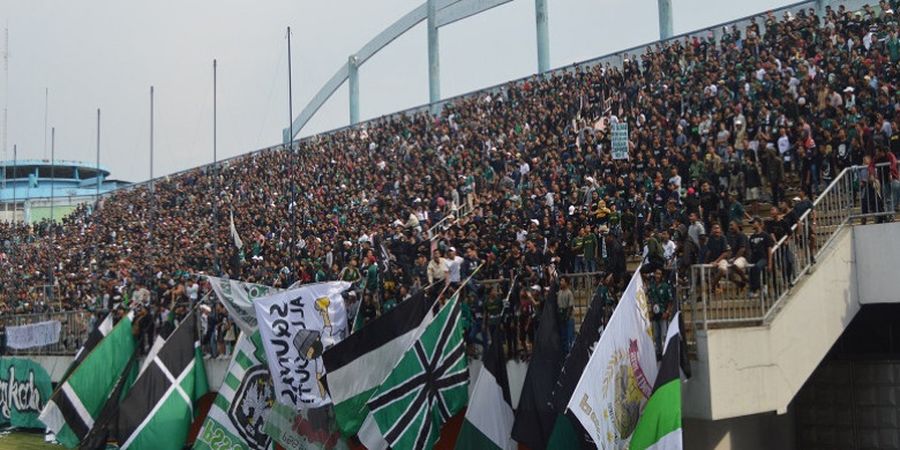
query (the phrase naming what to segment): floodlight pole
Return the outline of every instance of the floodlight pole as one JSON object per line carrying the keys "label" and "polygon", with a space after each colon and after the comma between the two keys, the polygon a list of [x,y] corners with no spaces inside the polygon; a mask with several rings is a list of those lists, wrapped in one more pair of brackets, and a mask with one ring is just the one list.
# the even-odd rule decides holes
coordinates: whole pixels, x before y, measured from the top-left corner
{"label": "floodlight pole", "polygon": [[[99,201],[100,190],[101,180],[100,157],[100,151],[101,111],[99,107],[97,110],[97,127],[96,150],[96,187],[95,202]],[[95,204],[95,208],[97,207]]]}
{"label": "floodlight pole", "polygon": [[51,176],[50,197],[51,201],[50,208],[50,218],[51,226],[55,219],[54,217],[55,197],[55,181],[56,183],[55,174],[56,170],[55,163],[55,126],[51,130]]}

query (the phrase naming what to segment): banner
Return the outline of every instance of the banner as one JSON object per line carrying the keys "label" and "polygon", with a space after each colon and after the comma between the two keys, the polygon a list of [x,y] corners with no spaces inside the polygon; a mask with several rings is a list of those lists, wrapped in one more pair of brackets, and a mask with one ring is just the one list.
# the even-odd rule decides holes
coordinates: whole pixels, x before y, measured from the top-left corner
{"label": "banner", "polygon": [[321,356],[324,351],[343,339],[348,333],[347,313],[341,293],[352,285],[347,282],[328,282],[306,285],[253,301],[274,388],[276,401],[301,409],[315,408],[332,403],[322,381],[326,371]]}
{"label": "banner", "polygon": [[610,137],[611,141],[611,149],[612,159],[617,160],[628,159],[628,140],[629,136],[628,125],[627,123],[616,123],[611,125],[611,133]]}
{"label": "banner", "polygon": [[45,346],[59,342],[61,327],[61,323],[57,320],[48,321],[18,326],[13,326],[7,327],[7,347],[14,349],[24,349]]}
{"label": "banner", "polygon": [[252,302],[258,299],[281,291],[283,290],[267,286],[209,276],[208,279],[218,299],[225,307],[235,324],[246,334],[251,334],[257,329],[257,321]]}
{"label": "banner", "polygon": [[270,447],[271,439],[264,431],[265,420],[271,412],[273,401],[272,385],[259,332],[250,335],[241,333],[237,343],[226,375],[194,445],[194,450],[233,449],[265,449]]}
{"label": "banner", "polygon": [[636,270],[621,300],[613,313],[592,354],[568,403],[568,408],[585,428],[599,448],[626,448],[638,421],[642,408],[651,394],[658,371],[648,312],[648,303],[639,270]]}
{"label": "banner", "polygon": [[50,377],[42,366],[30,360],[17,358],[0,358],[0,425],[25,428],[44,428],[44,424],[37,418],[53,392]]}
{"label": "banner", "polygon": [[334,418],[333,406],[329,405],[319,408],[307,409],[298,411],[291,407],[276,402],[270,410],[265,425],[265,432],[283,447],[288,450],[343,450],[349,448],[345,440],[341,435]]}

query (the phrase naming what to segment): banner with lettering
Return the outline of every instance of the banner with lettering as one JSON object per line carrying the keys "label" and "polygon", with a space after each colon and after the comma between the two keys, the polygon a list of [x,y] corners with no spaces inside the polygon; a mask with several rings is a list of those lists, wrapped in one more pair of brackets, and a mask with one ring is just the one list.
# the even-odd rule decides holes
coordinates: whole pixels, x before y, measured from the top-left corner
{"label": "banner with lettering", "polygon": [[60,321],[56,320],[47,321],[24,325],[7,327],[7,347],[15,349],[25,349],[44,346],[59,342],[61,327]]}
{"label": "banner with lettering", "polygon": [[254,300],[257,321],[274,387],[276,401],[300,409],[316,408],[332,403],[322,381],[325,374],[325,369],[321,356],[324,351],[339,342],[349,333],[347,315],[342,293],[352,285],[347,282],[329,282],[306,285]]}
{"label": "banner with lettering", "polygon": [[37,418],[52,393],[52,387],[50,377],[42,366],[30,360],[18,358],[12,358],[2,357],[0,361],[0,426],[8,426],[26,428],[44,428],[44,424]]}
{"label": "banner with lettering", "polygon": [[628,148],[629,132],[627,123],[614,123],[611,128],[611,152],[613,160],[619,160],[628,159]]}

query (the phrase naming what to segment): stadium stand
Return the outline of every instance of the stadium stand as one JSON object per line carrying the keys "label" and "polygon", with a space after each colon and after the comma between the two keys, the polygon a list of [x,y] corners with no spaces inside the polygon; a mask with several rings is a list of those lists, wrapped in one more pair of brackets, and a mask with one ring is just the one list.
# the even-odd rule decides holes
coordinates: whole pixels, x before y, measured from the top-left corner
{"label": "stadium stand", "polygon": [[[613,303],[630,271],[643,259],[646,272],[662,271],[650,292],[658,318],[667,317],[675,300],[672,292],[690,264],[734,262],[737,254],[723,251],[754,232],[751,216],[762,216],[761,232],[774,242],[750,242],[770,249],[840,170],[856,164],[889,163],[869,170],[882,183],[861,186],[864,213],[896,210],[900,193],[896,160],[900,119],[900,44],[894,3],[885,2],[857,11],[829,7],[823,19],[808,10],[779,17],[770,13],[743,29],[732,27],[714,35],[667,41],[620,65],[579,65],[453,100],[436,117],[426,112],[391,115],[360,126],[317,136],[285,148],[268,149],[213,166],[206,166],[107,195],[94,207],[84,206],[57,224],[46,222],[33,226],[0,224],[0,240],[8,242],[0,256],[0,296],[3,314],[72,310],[102,311],[139,304],[158,327],[168,312],[200,300],[208,289],[201,275],[219,275],[278,287],[332,279],[353,280],[366,318],[373,318],[427,284],[442,280],[457,285],[484,262],[465,294],[475,324],[470,342],[481,340],[483,328],[510,327],[511,346],[527,356],[537,309],[546,304],[557,305],[557,279],[570,273],[583,294],[562,316],[580,315],[592,294]],[[616,122],[630,125],[628,160],[612,159],[609,131]],[[211,342],[223,339],[229,326],[223,313],[207,311]],[[231,230],[230,215],[244,247],[238,251]],[[748,270],[736,282],[755,287]]]}

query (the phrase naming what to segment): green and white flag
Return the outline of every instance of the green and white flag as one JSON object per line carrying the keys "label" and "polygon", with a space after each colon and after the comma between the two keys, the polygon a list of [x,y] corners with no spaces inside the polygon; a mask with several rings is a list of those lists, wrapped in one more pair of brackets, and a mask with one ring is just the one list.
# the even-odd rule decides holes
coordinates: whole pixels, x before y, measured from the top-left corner
{"label": "green and white flag", "polygon": [[679,332],[679,311],[669,325],[663,357],[655,383],[653,391],[631,438],[630,445],[630,450],[679,450],[683,448],[682,433],[680,362],[681,340]]}
{"label": "green and white flag", "polygon": [[271,440],[264,427],[273,405],[274,398],[271,380],[260,335],[257,331],[252,336],[242,333],[239,338],[226,375],[194,445],[195,450],[216,450],[220,449],[239,450],[258,450],[270,448]]}
{"label": "green and white flag", "polygon": [[151,353],[148,357],[152,362],[141,372],[131,389],[120,405],[117,432],[120,449],[174,450],[183,448],[194,416],[194,405],[208,390],[207,379],[199,344],[195,314],[185,317],[155,354]]}
{"label": "green and white flag", "polygon": [[95,421],[135,350],[136,344],[132,334],[132,314],[129,313],[92,349],[85,355],[83,360],[72,372],[66,381],[59,386],[39,416],[39,420],[44,423],[49,431],[55,434],[58,441],[68,448],[75,448],[93,427]]}
{"label": "green and white flag", "polygon": [[345,437],[356,435],[369,413],[367,403],[404,354],[421,335],[434,318],[439,305],[434,298],[420,292],[370,323],[350,335],[323,354],[328,389],[334,404],[336,421]]}
{"label": "green and white flag", "polygon": [[212,288],[220,302],[224,305],[230,316],[243,333],[250,334],[257,330],[257,320],[252,301],[283,291],[280,289],[268,286],[215,277],[207,276]]}
{"label": "green and white flag", "polygon": [[483,449],[514,450],[519,447],[511,436],[513,425],[515,419],[512,406],[502,340],[498,330],[492,337],[492,341],[483,358],[483,365],[479,372],[468,409],[456,443],[456,450],[479,450]]}
{"label": "green and white flag", "polygon": [[370,413],[359,434],[360,441],[370,450],[386,448],[405,449],[431,449],[438,439],[442,425],[466,406],[468,399],[468,372],[458,296],[454,296],[440,311],[421,336],[403,356],[367,403]]}

